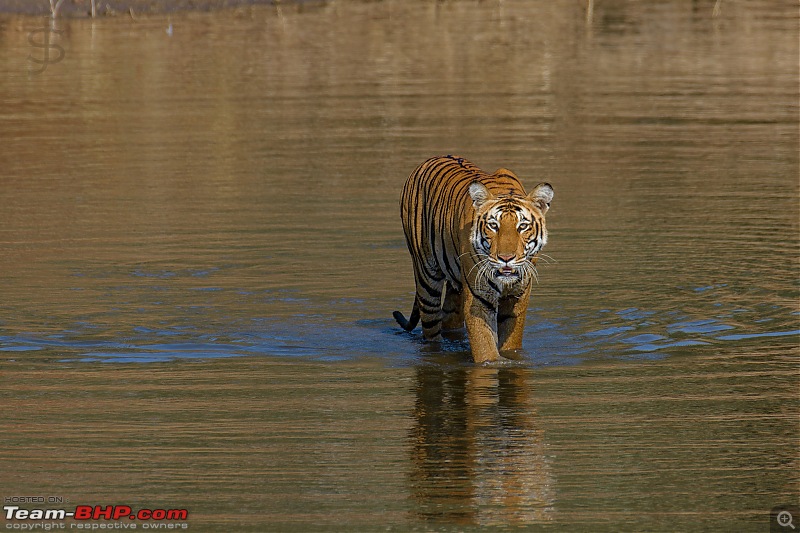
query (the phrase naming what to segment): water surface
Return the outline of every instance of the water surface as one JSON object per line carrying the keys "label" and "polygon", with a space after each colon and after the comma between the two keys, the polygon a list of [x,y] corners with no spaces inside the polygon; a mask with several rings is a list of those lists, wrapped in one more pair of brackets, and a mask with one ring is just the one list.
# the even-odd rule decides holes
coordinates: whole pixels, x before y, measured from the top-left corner
{"label": "water surface", "polygon": [[[0,495],[58,495],[72,502],[189,509],[191,530],[463,530],[481,526],[615,530],[766,530],[770,508],[800,501],[798,403],[798,14],[795,5],[773,2],[694,2],[583,4],[518,2],[342,2],[298,8],[247,8],[216,13],[57,22],[51,37],[64,51],[64,60],[40,68],[43,19],[6,17],[0,20],[0,229],[0,378],[3,382]],[[465,338],[433,346],[399,330],[390,312],[411,310],[413,279],[398,215],[399,193],[408,174],[426,157],[448,153],[464,155],[486,170],[511,167],[529,187],[545,179],[555,187],[548,248],[529,310],[523,361],[495,369],[471,366]]]}

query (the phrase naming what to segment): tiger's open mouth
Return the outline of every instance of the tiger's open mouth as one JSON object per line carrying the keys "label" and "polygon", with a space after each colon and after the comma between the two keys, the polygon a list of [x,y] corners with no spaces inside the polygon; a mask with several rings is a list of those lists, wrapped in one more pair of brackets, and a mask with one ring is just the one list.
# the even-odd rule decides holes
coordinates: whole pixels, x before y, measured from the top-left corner
{"label": "tiger's open mouth", "polygon": [[517,269],[507,265],[501,267],[497,269],[497,277],[513,277],[518,276]]}

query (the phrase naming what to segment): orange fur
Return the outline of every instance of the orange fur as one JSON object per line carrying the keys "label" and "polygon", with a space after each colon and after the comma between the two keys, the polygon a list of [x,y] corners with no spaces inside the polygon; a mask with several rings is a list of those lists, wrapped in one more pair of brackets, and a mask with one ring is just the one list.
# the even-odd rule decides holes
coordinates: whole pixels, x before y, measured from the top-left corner
{"label": "orange fur", "polygon": [[409,176],[401,195],[401,216],[407,244],[412,257],[416,284],[416,293],[412,313],[408,321],[398,310],[393,314],[403,328],[411,332],[421,319],[425,339],[439,339],[442,330],[459,328],[465,323],[474,362],[494,361],[500,357],[500,351],[521,349],[525,318],[537,255],[548,239],[544,216],[553,197],[552,187],[545,183],[537,185],[528,195],[513,172],[502,168],[489,175],[464,159],[455,155],[428,159]]}

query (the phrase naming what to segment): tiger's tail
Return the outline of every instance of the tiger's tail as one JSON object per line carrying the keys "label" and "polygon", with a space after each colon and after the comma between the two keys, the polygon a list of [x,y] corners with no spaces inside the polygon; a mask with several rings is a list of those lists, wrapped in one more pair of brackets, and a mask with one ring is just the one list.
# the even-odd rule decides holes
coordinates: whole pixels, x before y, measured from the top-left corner
{"label": "tiger's tail", "polygon": [[402,328],[406,331],[412,331],[417,325],[419,321],[420,317],[420,313],[418,305],[415,299],[411,314],[408,321],[400,311],[394,311],[393,316]]}

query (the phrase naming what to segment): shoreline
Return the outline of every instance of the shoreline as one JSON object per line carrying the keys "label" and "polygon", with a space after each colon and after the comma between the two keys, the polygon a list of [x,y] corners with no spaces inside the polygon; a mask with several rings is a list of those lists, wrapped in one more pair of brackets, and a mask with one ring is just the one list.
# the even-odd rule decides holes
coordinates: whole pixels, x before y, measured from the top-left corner
{"label": "shoreline", "polygon": [[[205,12],[261,5],[266,6],[316,4],[324,3],[324,0],[95,0],[95,14],[96,18],[122,16],[153,15],[180,12]],[[0,14],[36,16],[52,16],[50,0],[0,0]],[[90,18],[92,14],[92,0],[62,0],[57,10],[57,18]],[[54,5],[58,1],[53,0]]]}

